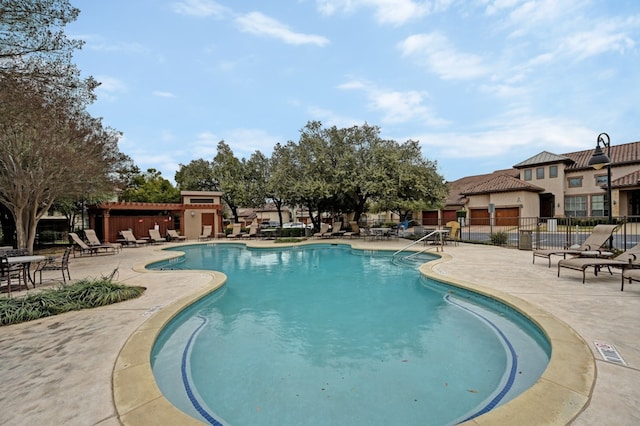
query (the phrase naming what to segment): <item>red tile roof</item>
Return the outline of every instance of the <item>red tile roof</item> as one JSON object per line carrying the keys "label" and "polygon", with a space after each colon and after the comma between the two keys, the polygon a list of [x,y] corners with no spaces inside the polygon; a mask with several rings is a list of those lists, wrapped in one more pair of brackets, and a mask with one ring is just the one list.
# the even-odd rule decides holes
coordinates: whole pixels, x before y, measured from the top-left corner
{"label": "red tile roof", "polygon": [[[609,152],[606,148],[602,148],[605,154],[609,155],[613,165],[623,165],[627,164],[640,163],[640,142],[634,142],[618,145],[612,145]],[[564,154],[563,155],[572,159],[575,163],[567,167],[567,170],[587,169],[592,167],[588,165],[588,163],[595,149],[595,146],[593,149]]]}
{"label": "red tile roof", "polygon": [[[542,192],[544,189],[519,179],[519,172],[516,168],[532,167],[536,165],[547,164],[554,162],[566,162],[568,171],[572,171],[591,168],[588,163],[594,151],[594,149],[580,151],[558,155],[544,151],[516,165],[512,169],[500,170],[488,174],[465,177],[448,183],[449,193],[445,204],[450,207],[465,205],[466,196],[496,192],[527,191]],[[610,150],[610,156],[613,166],[619,165],[640,164],[640,141],[618,145],[611,145]],[[634,186],[639,184],[640,170],[613,181],[611,187],[622,186]],[[604,148],[605,153],[609,154],[608,149]]]}
{"label": "red tile roof", "polygon": [[514,177],[507,175],[497,175],[474,186],[466,190],[461,194],[466,195],[475,195],[491,193],[522,191],[543,192],[545,189]]}
{"label": "red tile roof", "polygon": [[640,169],[631,173],[621,177],[612,181],[611,186],[612,188],[621,187],[625,187],[640,186]]}

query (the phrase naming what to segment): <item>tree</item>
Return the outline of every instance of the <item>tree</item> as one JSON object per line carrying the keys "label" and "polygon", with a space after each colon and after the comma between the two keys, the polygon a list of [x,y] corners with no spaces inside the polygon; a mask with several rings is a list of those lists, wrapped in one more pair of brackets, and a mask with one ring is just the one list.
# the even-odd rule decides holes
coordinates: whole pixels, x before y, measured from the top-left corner
{"label": "tree", "polygon": [[151,167],[144,173],[131,174],[129,178],[129,184],[122,191],[119,195],[120,201],[146,202],[161,203],[175,203],[180,201],[180,192],[166,179],[161,176],[161,172]]}
{"label": "tree", "polygon": [[217,182],[213,173],[213,164],[210,162],[202,159],[192,161],[187,165],[180,164],[180,168],[176,173],[174,178],[179,189],[190,191],[217,191],[219,190]]}
{"label": "tree", "polygon": [[376,200],[375,210],[380,211],[387,210],[397,212],[402,222],[411,211],[439,208],[446,197],[448,191],[444,179],[437,171],[437,163],[426,159],[422,155],[418,142],[409,140],[403,144],[397,146],[384,157],[386,178],[385,180],[388,184],[387,191]]}
{"label": "tree", "polygon": [[72,54],[77,49],[81,49],[84,42],[77,39],[69,39],[62,30],[67,24],[76,20],[80,12],[77,8],[72,7],[69,0],[13,0],[2,2],[0,9],[0,74],[21,78],[35,87],[44,86],[62,93],[75,92],[76,96],[85,98],[90,103],[94,98],[93,90],[99,84],[91,77],[81,81],[79,71],[72,61]]}
{"label": "tree", "polygon": [[98,83],[92,78],[81,79],[79,70],[71,61],[73,51],[83,46],[81,41],[68,39],[63,32],[64,26],[77,18],[79,11],[71,6],[68,0],[15,0],[2,2],[0,9],[0,201],[10,212],[15,222],[18,247],[32,249],[37,223],[57,198],[81,197],[83,193],[104,191],[113,185],[114,165],[124,157],[117,148],[118,132],[103,126],[100,120],[92,117],[86,111],[87,105],[95,99],[94,90]]}
{"label": "tree", "polygon": [[212,167],[212,172],[217,184],[218,189],[222,192],[222,198],[231,211],[235,223],[239,223],[238,208],[251,199],[247,192],[247,187],[245,179],[245,162],[240,160],[235,157],[231,149],[224,141],[219,141],[217,148],[217,153],[213,160]]}
{"label": "tree", "polygon": [[76,102],[72,100],[35,92],[21,80],[3,76],[0,80],[0,202],[10,210],[15,221],[18,247],[32,249],[35,237],[37,223],[57,198],[79,196],[91,188],[96,191],[106,191],[111,184],[114,170],[113,165],[120,158],[117,147],[118,133],[102,127],[101,121],[91,117],[84,111],[78,111]]}

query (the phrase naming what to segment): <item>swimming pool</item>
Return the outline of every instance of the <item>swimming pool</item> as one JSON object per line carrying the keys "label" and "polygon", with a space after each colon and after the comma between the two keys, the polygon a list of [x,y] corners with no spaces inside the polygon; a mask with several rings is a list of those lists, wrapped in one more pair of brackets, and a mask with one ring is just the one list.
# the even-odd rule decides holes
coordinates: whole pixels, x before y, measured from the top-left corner
{"label": "swimming pool", "polygon": [[389,252],[351,250],[349,246],[317,245],[284,249],[247,249],[244,245],[214,244],[178,247],[186,256],[152,265],[156,269],[210,269],[224,271],[229,277],[226,287],[186,309],[160,334],[151,356],[155,379],[169,401],[200,420],[233,424],[314,424],[318,423],[365,424],[451,424],[482,413],[514,397],[535,382],[549,361],[549,347],[539,330],[502,304],[421,277],[415,266],[393,261]]}

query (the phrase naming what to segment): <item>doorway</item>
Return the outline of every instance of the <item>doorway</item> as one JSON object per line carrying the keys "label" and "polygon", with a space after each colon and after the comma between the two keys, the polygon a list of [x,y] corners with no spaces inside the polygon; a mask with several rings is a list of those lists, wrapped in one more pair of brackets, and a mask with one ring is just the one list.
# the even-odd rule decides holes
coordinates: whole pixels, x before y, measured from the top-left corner
{"label": "doorway", "polygon": [[544,194],[540,194],[539,198],[540,208],[539,216],[543,218],[550,218],[554,217],[555,213],[555,197],[553,193],[546,193]]}

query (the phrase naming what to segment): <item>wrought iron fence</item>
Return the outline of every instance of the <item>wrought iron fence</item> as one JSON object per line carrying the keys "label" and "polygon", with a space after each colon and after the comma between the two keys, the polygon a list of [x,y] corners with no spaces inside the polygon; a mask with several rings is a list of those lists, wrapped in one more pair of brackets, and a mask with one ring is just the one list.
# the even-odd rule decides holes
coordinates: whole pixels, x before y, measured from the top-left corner
{"label": "wrought iron fence", "polygon": [[[559,218],[525,217],[502,217],[492,220],[485,218],[470,221],[460,220],[461,228],[460,235],[461,241],[490,244],[518,248],[525,250],[555,248],[563,248],[581,244],[591,233],[595,225],[609,222],[607,217]],[[612,247],[620,250],[625,250],[632,247],[640,242],[640,216],[613,217],[613,222],[620,225],[613,234],[612,241]],[[437,225],[410,226],[419,234],[423,234],[431,228],[444,227],[445,223],[439,221]],[[362,227],[379,225],[378,223],[362,223]],[[384,226],[393,226],[398,224],[385,223]]]}
{"label": "wrought iron fence", "polygon": [[[572,218],[557,218],[520,217],[516,218],[507,218],[514,224],[508,225],[487,223],[474,225],[473,221],[461,227],[461,237],[463,241],[488,243],[518,248],[528,250],[534,249],[563,248],[581,244],[591,233],[595,225],[609,222],[607,218],[598,217]],[[613,218],[614,223],[619,224],[612,237],[612,247],[622,250],[632,247],[640,242],[640,216],[626,216]]]}

